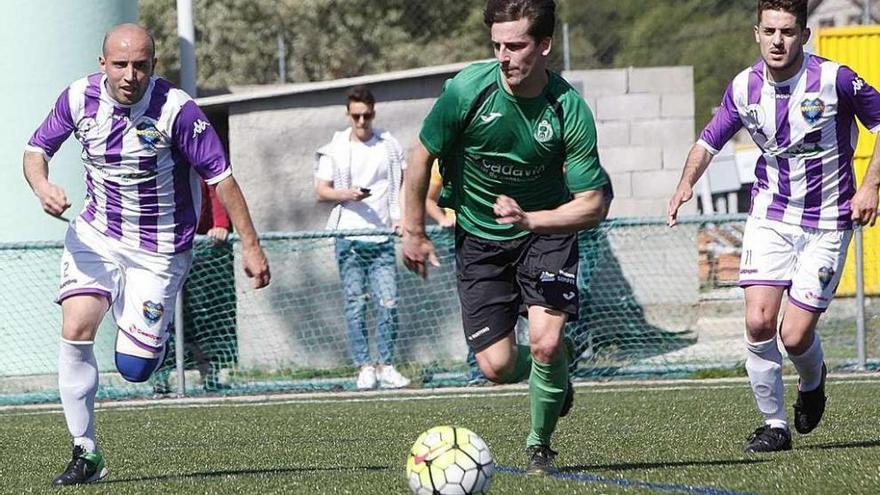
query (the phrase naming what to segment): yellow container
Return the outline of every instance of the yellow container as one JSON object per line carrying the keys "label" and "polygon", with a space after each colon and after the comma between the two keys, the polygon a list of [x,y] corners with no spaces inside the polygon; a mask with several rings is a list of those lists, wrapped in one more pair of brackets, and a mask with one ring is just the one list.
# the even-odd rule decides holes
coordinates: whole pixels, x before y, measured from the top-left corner
{"label": "yellow container", "polygon": [[[818,30],[816,43],[817,53],[821,56],[849,66],[873,87],[880,88],[880,25],[870,25],[822,29]],[[871,295],[880,295],[880,226],[864,228],[865,284],[865,293]],[[866,171],[875,143],[876,137],[859,123],[860,134],[854,160],[854,166],[857,180],[860,184]],[[851,243],[848,259],[838,291],[839,295],[855,295],[855,276],[854,243]]]}

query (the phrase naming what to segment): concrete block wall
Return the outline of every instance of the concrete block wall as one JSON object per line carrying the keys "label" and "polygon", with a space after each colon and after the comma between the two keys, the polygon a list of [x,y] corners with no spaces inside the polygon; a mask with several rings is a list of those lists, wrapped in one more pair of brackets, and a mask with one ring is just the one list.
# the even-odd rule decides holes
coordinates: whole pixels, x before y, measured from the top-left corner
{"label": "concrete block wall", "polygon": [[[600,158],[611,178],[615,191],[615,198],[610,211],[610,217],[654,217],[665,216],[667,202],[677,184],[687,154],[695,139],[694,120],[694,91],[692,67],[657,67],[578,71],[564,72],[564,77],[580,88],[596,119]],[[682,214],[696,213],[695,201],[684,205]]]}

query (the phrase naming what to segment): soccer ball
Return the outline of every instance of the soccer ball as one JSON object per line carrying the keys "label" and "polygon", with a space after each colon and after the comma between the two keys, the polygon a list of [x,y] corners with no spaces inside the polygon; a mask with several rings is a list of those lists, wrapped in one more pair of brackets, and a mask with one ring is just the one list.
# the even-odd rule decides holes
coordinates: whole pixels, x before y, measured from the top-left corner
{"label": "soccer ball", "polygon": [[460,495],[483,494],[488,492],[494,470],[494,461],[487,445],[478,435],[465,428],[448,426],[439,426],[430,429],[420,435],[414,444],[408,457],[406,471],[410,487],[416,495]]}

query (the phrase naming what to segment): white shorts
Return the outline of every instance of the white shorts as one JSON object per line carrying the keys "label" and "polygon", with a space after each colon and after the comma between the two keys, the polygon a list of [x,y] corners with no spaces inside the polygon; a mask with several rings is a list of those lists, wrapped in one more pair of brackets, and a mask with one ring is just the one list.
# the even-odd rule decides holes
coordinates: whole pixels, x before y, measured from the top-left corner
{"label": "white shorts", "polygon": [[828,308],[841,278],[852,230],[823,230],[769,220],[749,217],[745,227],[738,285],[745,287],[756,285],[787,287],[791,303],[807,311],[820,313]]}
{"label": "white shorts", "polygon": [[60,303],[66,298],[77,295],[90,294],[106,297],[111,306],[116,325],[139,347],[152,352],[159,352],[167,339],[173,322],[176,297],[188,273],[192,259],[192,251],[175,254],[152,253],[126,246],[120,242],[107,237],[82,220],[77,219],[71,222],[66,234],[64,250],[61,261],[61,281],[56,302]]}

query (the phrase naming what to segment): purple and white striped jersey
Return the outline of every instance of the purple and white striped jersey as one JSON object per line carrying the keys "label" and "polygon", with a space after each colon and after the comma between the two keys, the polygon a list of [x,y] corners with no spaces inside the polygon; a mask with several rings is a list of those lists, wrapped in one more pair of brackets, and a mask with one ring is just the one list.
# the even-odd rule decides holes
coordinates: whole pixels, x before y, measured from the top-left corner
{"label": "purple and white striped jersey", "polygon": [[28,142],[27,151],[43,152],[48,161],[72,132],[81,144],[87,194],[80,218],[108,237],[119,240],[125,245],[156,253],[178,253],[191,249],[201,204],[200,176],[209,184],[215,184],[232,174],[220,140],[204,114],[189,96],[164,79],[153,77],[143,98],[135,105],[123,105],[115,101],[106,88],[104,74],[96,73],[75,82],[62,92],[53,109]]}
{"label": "purple and white striped jersey", "polygon": [[858,136],[856,117],[873,133],[880,131],[880,94],[848,67],[805,52],[803,65],[797,74],[787,81],[776,83],[768,80],[762,59],[737,75],[727,88],[720,108],[703,131],[698,143],[714,155],[744,125],[762,152],[756,166],[750,215],[812,228],[839,230],[851,228],[851,200],[855,192],[855,180],[852,162]]}

